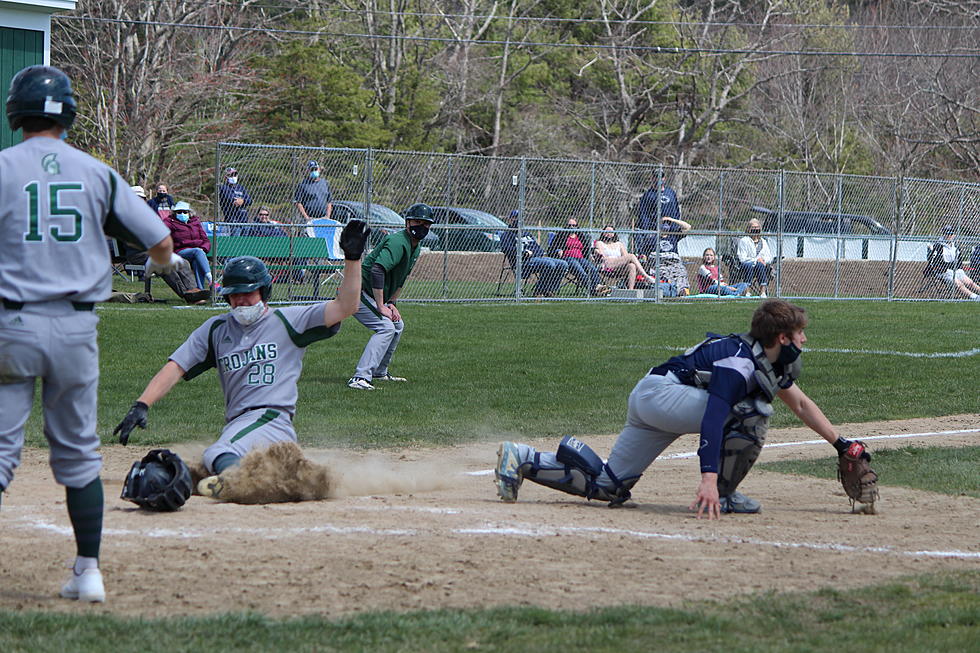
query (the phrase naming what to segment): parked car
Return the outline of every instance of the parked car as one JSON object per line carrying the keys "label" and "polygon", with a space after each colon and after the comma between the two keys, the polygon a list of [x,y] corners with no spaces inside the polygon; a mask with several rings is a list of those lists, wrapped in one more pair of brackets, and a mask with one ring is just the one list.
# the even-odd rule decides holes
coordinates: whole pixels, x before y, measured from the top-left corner
{"label": "parked car", "polygon": [[[459,251],[494,251],[499,249],[500,231],[508,228],[503,221],[491,214],[480,210],[456,207],[433,207],[433,216],[436,221],[432,229],[440,235],[440,248]],[[446,229],[456,225],[470,227],[462,229]]]}
{"label": "parked car", "polygon": [[[371,228],[370,244],[373,248],[388,234],[405,229],[405,221],[403,217],[389,207],[375,203],[370,204],[370,217],[365,220],[365,204],[361,202],[343,200],[339,201],[334,200],[331,217],[341,223],[346,224],[352,219],[358,219],[366,221]],[[439,236],[431,232],[421,242],[422,246],[431,249],[439,249]]]}
{"label": "parked car", "polygon": [[[787,233],[820,234],[834,235],[838,233],[838,219],[840,222],[840,233],[848,235],[891,235],[891,231],[873,218],[864,215],[809,211],[784,211],[782,232]],[[753,206],[751,210],[765,216],[762,228],[764,232],[775,233],[779,231],[779,212],[760,206]]]}

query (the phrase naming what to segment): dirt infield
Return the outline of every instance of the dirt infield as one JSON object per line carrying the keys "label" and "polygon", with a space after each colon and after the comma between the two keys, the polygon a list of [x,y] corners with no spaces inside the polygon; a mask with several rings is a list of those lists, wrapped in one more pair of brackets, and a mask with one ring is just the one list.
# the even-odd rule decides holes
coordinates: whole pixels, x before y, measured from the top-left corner
{"label": "dirt infield", "polygon": [[[806,590],[855,582],[872,583],[911,573],[980,568],[980,500],[884,486],[880,515],[850,515],[848,501],[836,482],[755,470],[740,488],[764,503],[760,515],[726,516],[715,522],[694,519],[687,510],[698,478],[695,458],[678,455],[692,450],[693,436],[679,440],[634,488],[635,509],[610,509],[525,482],[518,504],[498,502],[491,486],[495,441],[445,448],[384,452],[370,456],[343,451],[308,450],[308,455],[342,474],[346,496],[331,501],[255,506],[226,504],[195,496],[176,514],[148,514],[117,498],[127,470],[145,451],[115,447],[104,448],[107,506],[102,561],[108,596],[106,605],[85,606],[56,597],[73,552],[63,490],[52,481],[44,450],[28,450],[0,511],[0,609],[102,612],[150,617],[250,610],[274,616],[309,614],[336,616],[364,611],[478,607],[522,604],[574,610],[629,603],[663,606],[767,590]],[[872,450],[910,445],[957,446],[980,443],[980,414],[840,427],[851,436],[938,433],[934,436],[873,439]],[[829,456],[829,445],[792,445],[765,447],[762,461]],[[769,445],[815,439],[806,428],[771,432]],[[604,456],[614,436],[584,437]],[[177,446],[178,453],[191,457],[201,449]],[[549,450],[554,441],[532,443]]]}

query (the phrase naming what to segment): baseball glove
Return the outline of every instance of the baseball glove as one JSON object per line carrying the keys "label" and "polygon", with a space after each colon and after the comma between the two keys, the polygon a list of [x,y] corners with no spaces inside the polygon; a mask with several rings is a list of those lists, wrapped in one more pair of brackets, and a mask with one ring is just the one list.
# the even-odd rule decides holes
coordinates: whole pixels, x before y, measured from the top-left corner
{"label": "baseball glove", "polygon": [[856,503],[866,504],[865,512],[874,512],[874,504],[878,498],[878,490],[877,485],[878,475],[870,466],[871,457],[864,443],[856,439],[839,455],[838,464],[838,479],[841,483],[845,492],[851,501],[853,510]]}

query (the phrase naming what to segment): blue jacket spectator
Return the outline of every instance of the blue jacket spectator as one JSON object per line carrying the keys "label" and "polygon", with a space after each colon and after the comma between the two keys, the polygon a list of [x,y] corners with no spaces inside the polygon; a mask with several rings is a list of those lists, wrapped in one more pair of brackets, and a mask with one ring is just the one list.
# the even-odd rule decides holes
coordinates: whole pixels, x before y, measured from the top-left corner
{"label": "blue jacket spectator", "polygon": [[222,210],[225,222],[234,223],[244,223],[248,221],[248,208],[252,203],[252,199],[246,188],[239,182],[238,171],[234,168],[230,167],[225,170],[225,181],[219,188],[219,204]]}
{"label": "blue jacket spectator", "polygon": [[[533,292],[536,296],[549,297],[554,296],[560,287],[563,279],[568,272],[568,262],[545,256],[545,252],[530,233],[524,232],[521,239],[523,247],[523,258],[521,266],[521,275],[524,280],[535,273],[539,276]],[[516,232],[519,223],[517,211],[512,211],[510,225],[511,229],[501,232],[500,247],[515,271],[518,249]]]}
{"label": "blue jacket spectator", "polygon": [[174,199],[168,192],[168,188],[166,184],[160,182],[157,186],[155,195],[147,201],[148,206],[153,210],[158,212],[162,210],[167,211],[172,211],[176,203]]}
{"label": "blue jacket spectator", "polygon": [[[665,182],[661,180],[659,193],[656,187],[657,177],[655,176],[653,185],[642,196],[639,204],[637,226],[639,230],[658,231],[658,203],[660,207],[659,212],[662,224],[659,229],[670,232],[681,232],[681,212],[678,200],[674,190],[666,186]],[[641,236],[638,240],[636,250],[637,255],[649,256],[658,246],[659,233]],[[684,236],[664,235],[664,242],[660,244],[661,252],[677,252],[677,242]]]}

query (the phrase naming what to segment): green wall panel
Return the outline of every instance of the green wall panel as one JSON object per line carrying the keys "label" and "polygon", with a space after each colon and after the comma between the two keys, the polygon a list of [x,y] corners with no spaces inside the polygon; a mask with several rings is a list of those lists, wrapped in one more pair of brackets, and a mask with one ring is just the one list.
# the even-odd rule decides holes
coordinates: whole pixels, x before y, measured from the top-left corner
{"label": "green wall panel", "polygon": [[[0,88],[4,106],[10,82],[14,75],[24,67],[43,63],[44,32],[40,31],[0,27]],[[15,133],[10,130],[7,123],[4,110],[2,122],[0,126],[0,150],[22,141],[20,130]]]}

